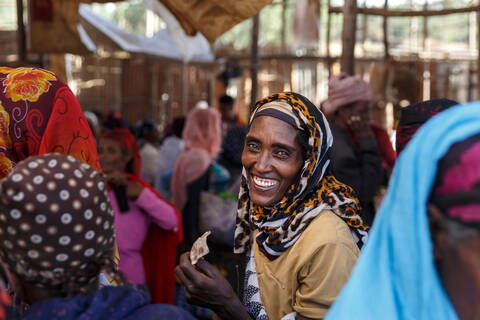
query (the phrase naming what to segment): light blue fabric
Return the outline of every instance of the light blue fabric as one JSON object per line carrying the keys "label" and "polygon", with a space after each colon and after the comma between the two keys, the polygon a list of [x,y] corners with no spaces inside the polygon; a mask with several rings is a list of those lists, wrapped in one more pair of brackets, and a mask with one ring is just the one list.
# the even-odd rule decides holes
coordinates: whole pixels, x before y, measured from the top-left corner
{"label": "light blue fabric", "polygon": [[458,319],[455,311],[442,286],[433,261],[431,236],[429,230],[426,207],[436,173],[438,162],[454,143],[461,141],[480,132],[480,101],[452,108],[441,113],[426,123],[417,133],[397,161],[386,197],[378,213],[368,241],[349,280],[327,316],[326,320],[359,319],[366,319],[370,320],[383,319],[393,320],[398,319],[420,320],[429,319],[442,320]]}

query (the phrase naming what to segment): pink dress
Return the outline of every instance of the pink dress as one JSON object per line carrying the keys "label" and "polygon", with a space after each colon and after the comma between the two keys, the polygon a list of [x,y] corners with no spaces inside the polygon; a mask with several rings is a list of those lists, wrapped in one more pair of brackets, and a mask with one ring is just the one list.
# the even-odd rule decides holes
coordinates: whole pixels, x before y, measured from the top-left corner
{"label": "pink dress", "polygon": [[178,227],[178,222],[173,208],[168,204],[160,199],[151,191],[146,187],[135,201],[129,201],[129,211],[121,213],[113,191],[109,191],[109,196],[115,215],[116,241],[120,257],[120,261],[119,268],[126,276],[129,281],[135,284],[145,284],[145,276],[144,267],[141,254],[141,249],[145,240],[149,229],[150,223],[154,223],[164,230],[174,230]]}

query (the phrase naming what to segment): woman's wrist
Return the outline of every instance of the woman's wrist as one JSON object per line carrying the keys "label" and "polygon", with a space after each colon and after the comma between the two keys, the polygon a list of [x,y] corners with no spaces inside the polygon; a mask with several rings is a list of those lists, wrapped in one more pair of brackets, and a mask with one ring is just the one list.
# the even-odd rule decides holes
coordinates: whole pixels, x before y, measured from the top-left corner
{"label": "woman's wrist", "polygon": [[247,312],[246,312],[245,308],[237,296],[234,296],[233,299],[229,299],[226,303],[222,304],[220,310],[216,310],[216,312],[221,319],[242,320],[251,320],[251,318]]}

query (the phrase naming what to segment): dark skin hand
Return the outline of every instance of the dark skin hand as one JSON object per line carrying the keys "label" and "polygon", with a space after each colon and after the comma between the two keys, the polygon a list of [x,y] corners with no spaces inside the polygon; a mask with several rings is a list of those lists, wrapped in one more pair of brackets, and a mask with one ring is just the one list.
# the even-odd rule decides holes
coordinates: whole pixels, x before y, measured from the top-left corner
{"label": "dark skin hand", "polygon": [[194,267],[190,261],[190,253],[188,252],[181,255],[180,262],[175,271],[178,278],[184,287],[187,300],[189,303],[210,308],[216,312],[222,319],[243,320],[251,319],[233,289],[224,277],[220,274],[218,270],[201,258]]}
{"label": "dark skin hand", "polygon": [[[221,319],[242,320],[251,320],[251,318],[245,310],[245,308],[231,286],[215,267],[206,262],[202,257],[195,266],[191,264],[189,251],[181,255],[180,262],[175,271],[176,275],[185,289],[185,294],[188,302],[192,304],[209,308],[215,311]],[[311,319],[297,315],[295,320],[307,320]]]}
{"label": "dark skin hand", "polygon": [[105,174],[108,182],[115,185],[121,185],[126,186],[127,192],[127,197],[132,200],[136,200],[144,189],[144,186],[137,182],[133,181],[128,181],[127,176],[124,172],[118,171],[113,171],[108,173],[106,171]]}

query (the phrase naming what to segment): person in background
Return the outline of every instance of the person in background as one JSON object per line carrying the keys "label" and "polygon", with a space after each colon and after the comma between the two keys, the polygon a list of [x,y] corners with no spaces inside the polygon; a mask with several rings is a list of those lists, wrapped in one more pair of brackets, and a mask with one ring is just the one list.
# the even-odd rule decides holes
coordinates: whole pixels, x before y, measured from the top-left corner
{"label": "person in background", "polygon": [[247,127],[242,125],[235,125],[227,132],[223,140],[222,147],[222,151],[219,157],[219,163],[226,168],[229,172],[231,177],[230,190],[238,194],[240,186],[242,169],[243,168],[241,158],[244,146],[246,136],[247,132]]}
{"label": "person in background", "polygon": [[123,128],[130,129],[130,125],[128,121],[124,118],[120,112],[112,110],[105,110],[105,111],[102,117],[103,118],[102,125],[102,126],[104,130],[108,130],[118,128]]}
{"label": "person in background", "polygon": [[[115,238],[114,231],[114,216],[107,193],[107,184],[103,176],[89,165],[80,162],[71,156],[55,154],[48,154],[39,156],[33,156],[17,164],[11,175],[1,181],[0,196],[0,253],[3,268],[7,271],[9,282],[17,301],[29,307],[19,310],[21,319],[32,320],[62,319],[66,320],[83,319],[109,319],[113,320],[154,319],[193,319],[190,315],[173,306],[150,304],[148,293],[145,288],[129,285],[122,273],[117,270],[113,259]],[[118,285],[99,288],[99,275],[102,272],[109,275]]]}
{"label": "person in background", "polygon": [[0,178],[7,176],[17,163],[31,156],[53,152],[70,155],[99,169],[100,167],[96,147],[95,138],[83,113],[77,99],[68,86],[58,79],[56,75],[49,71],[37,68],[24,67],[16,68],[0,67]]}
{"label": "person in background", "polygon": [[[224,191],[219,189],[226,187],[229,177],[228,172],[222,167],[215,165],[214,158],[217,157],[220,151],[221,139],[221,122],[219,113],[211,108],[205,109],[195,108],[188,113],[182,136],[185,147],[178,157],[171,182],[172,200],[174,204],[182,213],[185,232],[185,244],[189,249],[194,241],[201,235],[199,232],[199,217],[200,195],[202,190],[206,190],[215,189],[215,191]],[[219,169],[215,171],[214,167]]]}
{"label": "person in background", "polygon": [[414,104],[401,109],[399,122],[396,133],[396,148],[397,154],[400,154],[422,125],[429,119],[439,113],[453,106],[458,105],[458,102],[448,99],[443,98],[439,99],[433,99]]}
{"label": "person in background", "polygon": [[362,207],[362,214],[367,224],[371,225],[375,214],[374,198],[386,179],[386,171],[382,164],[383,163],[390,169],[395,161],[395,152],[389,140],[387,132],[378,125],[371,123],[372,91],[369,85],[358,76],[350,76],[343,73],[330,79],[329,86],[328,99],[323,103],[322,108],[331,123],[331,127],[334,140],[331,156],[332,160],[332,172],[339,180],[353,188],[359,197]]}
{"label": "person in background", "polygon": [[160,197],[149,184],[139,178],[141,163],[135,139],[127,129],[118,128],[105,132],[101,137],[99,143],[99,152],[101,164],[109,184],[108,194],[115,214],[115,224],[120,261],[119,266],[121,271],[125,273],[129,281],[136,284],[147,284],[150,289],[154,302],[173,303],[175,282],[174,275],[174,269],[176,262],[176,247],[181,241],[181,217],[175,208]]}
{"label": "person in background", "polygon": [[235,101],[230,95],[224,95],[219,98],[219,109],[221,114],[222,124],[222,129],[224,136],[229,130],[229,129],[237,125],[243,125],[239,119],[234,107]]}
{"label": "person in background", "polygon": [[320,110],[306,98],[296,93],[280,93],[257,101],[250,122],[242,158],[244,170],[238,206],[237,224],[234,249],[236,253],[246,255],[248,260],[245,275],[244,303],[243,304],[219,272],[203,259],[193,266],[187,253],[181,256],[176,272],[184,287],[188,299],[193,303],[210,307],[224,319],[322,319],[347,279],[359,253],[359,248],[366,239],[368,228],[364,225],[360,216],[358,200],[352,195],[353,190],[336,179],[329,170],[329,153],[332,143],[332,137],[328,123]]}
{"label": "person in background", "polygon": [[366,246],[348,282],[327,317],[332,320],[355,319],[415,319],[422,320],[479,319],[480,315],[480,197],[480,103],[476,102],[454,107],[442,112],[425,123],[399,157],[386,198],[380,210]]}
{"label": "person in background", "polygon": [[155,185],[156,180],[159,174],[159,166],[160,156],[159,143],[160,141],[159,132],[156,126],[155,122],[148,120],[143,120],[137,129],[138,133],[140,151],[139,151],[141,159],[141,169],[142,167],[141,177],[147,182],[151,185]]}
{"label": "person in background", "polygon": [[184,143],[182,138],[182,134],[185,123],[185,117],[177,117],[169,124],[165,130],[165,138],[163,141],[159,150],[159,163],[158,174],[155,186],[160,193],[167,198],[171,198],[170,189],[171,178],[177,159],[184,147]]}
{"label": "person in background", "polygon": [[231,186],[233,190],[238,190],[240,182],[242,166],[241,161],[241,156],[244,144],[244,140],[247,132],[247,128],[239,119],[234,107],[235,100],[230,95],[224,95],[219,98],[219,107],[222,119],[222,131],[223,135],[222,152],[219,158],[219,163],[223,165],[229,172],[231,176]]}

